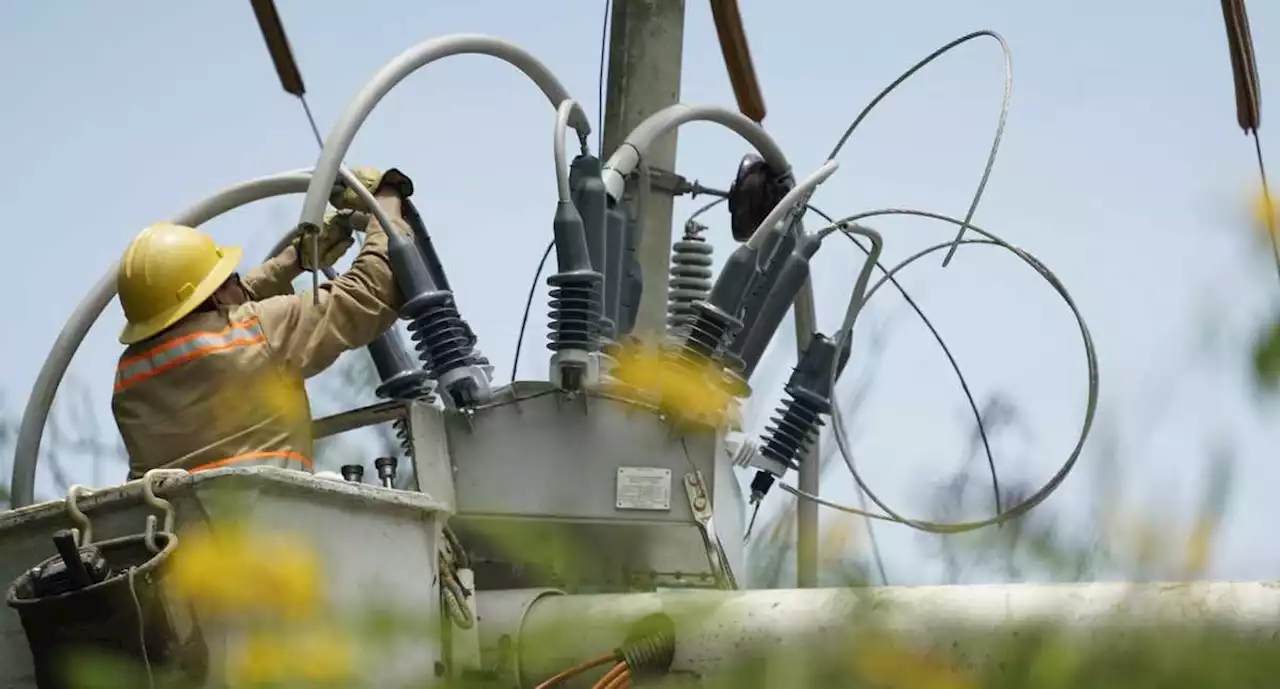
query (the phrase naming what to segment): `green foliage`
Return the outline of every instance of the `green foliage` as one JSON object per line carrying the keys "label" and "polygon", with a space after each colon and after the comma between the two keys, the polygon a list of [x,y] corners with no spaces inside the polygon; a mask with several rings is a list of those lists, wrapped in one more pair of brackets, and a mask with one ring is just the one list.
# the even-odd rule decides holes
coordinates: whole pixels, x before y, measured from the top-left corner
{"label": "green foliage", "polygon": [[1280,318],[1277,318],[1269,327],[1263,330],[1254,348],[1253,357],[1253,365],[1255,380],[1262,388],[1268,391],[1273,391],[1280,386]]}

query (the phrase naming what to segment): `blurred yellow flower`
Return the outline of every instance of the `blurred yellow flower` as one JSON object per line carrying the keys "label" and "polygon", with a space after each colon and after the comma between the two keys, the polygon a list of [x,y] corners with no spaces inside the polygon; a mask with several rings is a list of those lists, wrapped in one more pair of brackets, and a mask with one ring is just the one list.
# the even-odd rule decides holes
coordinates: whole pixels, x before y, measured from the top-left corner
{"label": "blurred yellow flower", "polygon": [[355,669],[353,640],[339,630],[328,627],[308,627],[303,629],[259,630],[249,635],[238,647],[229,660],[227,680],[230,687],[236,688],[269,685],[294,684],[300,682],[333,682],[353,679]]}
{"label": "blurred yellow flower", "polygon": [[257,381],[236,396],[223,398],[208,409],[207,425],[218,432],[229,435],[269,415],[297,429],[309,429],[311,422],[310,410],[307,405],[307,395],[301,381],[282,376],[267,376]]}
{"label": "blurred yellow flower", "polygon": [[1185,582],[1202,578],[1207,570],[1219,520],[1211,513],[1198,517],[1187,530],[1166,521],[1138,516],[1117,517],[1104,524],[1103,542],[1116,544],[1116,556],[1129,560],[1132,567],[1162,572],[1161,576],[1176,576]]}
{"label": "blurred yellow flower", "polygon": [[316,609],[319,597],[319,565],[313,552],[295,539],[279,533],[263,533],[241,524],[220,524],[216,533],[208,529],[189,530],[182,535],[170,568],[167,585],[174,595],[189,600],[207,612],[217,615],[276,615],[294,619],[311,615]]}
{"label": "blurred yellow flower", "polygon": [[1280,219],[1277,215],[1278,207],[1273,197],[1262,191],[1258,191],[1254,196],[1252,204],[1252,216],[1256,229],[1264,235],[1276,233],[1280,223]]}
{"label": "blurred yellow flower", "polygon": [[656,399],[659,409],[679,421],[688,421],[718,425],[725,424],[733,397],[722,372],[714,364],[698,369],[664,355],[657,348],[638,345],[625,348],[617,355],[613,376],[620,382]]}
{"label": "blurred yellow flower", "polygon": [[1208,560],[1216,530],[1217,522],[1212,519],[1201,518],[1196,521],[1188,538],[1187,549],[1183,570],[1183,580],[1193,580],[1202,578],[1207,570]]}
{"label": "blurred yellow flower", "polygon": [[841,558],[848,555],[848,551],[857,545],[857,528],[864,518],[848,514],[838,513],[829,516],[830,523],[825,529],[822,546],[823,552],[831,553],[835,557]]}
{"label": "blurred yellow flower", "polygon": [[660,390],[661,368],[657,349],[637,344],[621,348],[615,356],[616,365],[612,374],[617,380],[642,392],[657,396]]}

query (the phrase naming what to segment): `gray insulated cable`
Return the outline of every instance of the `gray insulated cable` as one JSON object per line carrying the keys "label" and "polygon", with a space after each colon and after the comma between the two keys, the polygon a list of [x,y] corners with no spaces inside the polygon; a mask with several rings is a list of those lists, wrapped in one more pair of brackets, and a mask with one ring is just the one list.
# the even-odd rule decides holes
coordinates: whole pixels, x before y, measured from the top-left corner
{"label": "gray insulated cable", "polygon": [[640,235],[643,230],[643,211],[647,202],[647,176],[642,174],[639,206],[641,213],[635,217],[625,214],[623,248],[621,259],[622,273],[619,292],[619,312],[616,322],[619,335],[630,335],[634,329],[643,290],[643,275],[637,254]]}
{"label": "gray insulated cable", "polygon": [[598,291],[600,307],[600,333],[602,337],[613,337],[613,324],[603,307],[609,278],[607,260],[607,193],[601,176],[602,164],[599,159],[589,155],[578,155],[570,165],[569,180],[573,203],[582,219],[584,232],[591,268],[602,275]]}
{"label": "gray insulated cable", "polygon": [[770,290],[753,310],[749,326],[744,323],[744,328],[734,343],[734,354],[739,358],[742,378],[749,380],[782,321],[810,274],[810,262],[823,241],[817,236],[806,235],[795,242],[795,248],[781,260],[777,261]]}
{"label": "gray insulated cable", "polygon": [[451,287],[441,261],[436,251],[425,224],[415,206],[410,199],[404,199],[403,204],[402,215],[411,230],[426,267],[434,283],[438,288],[451,291]]}
{"label": "gray insulated cable", "polygon": [[621,202],[607,209],[605,229],[605,260],[603,292],[603,316],[612,326],[612,338],[619,341],[623,332],[621,317],[622,295],[626,266],[625,257],[628,234],[629,219],[625,202]]}
{"label": "gray insulated cable", "polygon": [[637,253],[640,231],[639,225],[632,221],[627,226],[626,244],[627,248],[624,254],[624,270],[623,285],[620,296],[622,303],[619,316],[620,324],[619,330],[626,335],[634,333],[644,289],[643,271]]}
{"label": "gray insulated cable", "polygon": [[[737,338],[743,332],[754,328],[754,322],[764,301],[782,263],[778,258],[788,255],[784,251],[787,242],[794,242],[794,235],[802,231],[798,223],[810,194],[838,169],[838,163],[828,160],[820,169],[792,187],[768,213],[748,239],[731,256],[715,285],[708,303],[695,305],[699,313],[684,346],[689,350],[705,349],[714,343],[717,349],[728,338]],[[734,351],[729,351],[729,363],[735,368],[740,366]],[[812,331],[811,325],[800,331],[804,340]],[[754,307],[747,314],[742,307],[749,302]],[[730,321],[734,321],[735,331],[729,332]]]}
{"label": "gray insulated cable", "polygon": [[546,279],[550,287],[550,320],[547,347],[554,352],[562,365],[562,379],[557,382],[567,389],[576,389],[581,383],[587,362],[580,354],[598,349],[601,312],[600,303],[601,274],[592,268],[583,218],[573,200],[569,170],[565,162],[564,143],[569,117],[577,106],[571,99],[565,99],[558,108],[554,136],[554,156],[558,193],[557,205],[553,218],[553,231],[557,260],[558,272]]}
{"label": "gray insulated cable", "polygon": [[407,321],[422,365],[449,393],[456,406],[465,407],[475,402],[474,382],[467,377],[450,376],[454,372],[476,364],[467,330],[458,312],[452,292],[438,288],[431,276],[416,244],[394,230],[386,233],[388,240],[388,251],[395,279],[405,299],[399,315]]}
{"label": "gray insulated cable", "polygon": [[797,244],[797,238],[803,231],[798,222],[790,231],[769,233],[762,240],[757,258],[756,270],[739,307],[741,315],[742,327],[729,347],[729,352],[737,367],[745,371],[745,354],[748,341],[759,329],[757,325],[769,298],[778,282],[787,258],[793,254]]}
{"label": "gray insulated cable", "polygon": [[[537,59],[519,47],[493,37],[473,34],[460,34],[429,39],[406,50],[386,64],[360,91],[346,107],[326,136],[322,152],[315,166],[315,177],[307,192],[300,220],[318,226],[322,223],[328,196],[337,178],[340,163],[347,155],[357,133],[374,109],[394,87],[415,71],[442,58],[463,54],[482,54],[497,58],[517,68],[534,82],[554,108],[570,96],[558,78]],[[570,122],[583,138],[591,132],[590,121],[579,106],[570,116]]]}
{"label": "gray insulated cable", "polygon": [[707,357],[737,337],[744,325],[737,315],[744,313],[744,304],[748,303],[765,278],[760,267],[768,261],[770,256],[780,250],[779,242],[784,245],[795,240],[791,233],[761,232],[757,241],[740,244],[726,260],[705,301],[692,303],[693,320],[685,340],[685,347],[703,351]]}
{"label": "gray insulated cable", "polygon": [[[452,292],[452,288],[447,278],[447,274],[431,239],[430,235],[420,214],[410,199],[404,199],[402,215],[412,231],[414,239],[428,272],[437,288]],[[477,339],[473,330],[465,318],[462,323],[466,331],[466,335],[469,343],[474,349],[477,343]],[[485,364],[489,363],[477,351],[478,363]]]}

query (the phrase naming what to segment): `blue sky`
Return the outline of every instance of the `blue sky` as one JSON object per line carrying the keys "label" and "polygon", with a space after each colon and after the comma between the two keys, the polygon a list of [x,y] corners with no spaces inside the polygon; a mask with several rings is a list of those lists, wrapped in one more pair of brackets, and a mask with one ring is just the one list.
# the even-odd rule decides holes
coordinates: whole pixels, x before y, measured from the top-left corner
{"label": "blue sky", "polygon": [[[1234,578],[1275,577],[1280,553],[1253,545],[1280,514],[1271,489],[1280,477],[1272,449],[1280,439],[1275,404],[1254,399],[1241,353],[1261,318],[1277,305],[1274,273],[1244,223],[1242,203],[1256,176],[1251,143],[1237,128],[1220,5],[1207,0],[949,3],[932,0],[868,3],[754,0],[742,8],[769,110],[765,124],[803,175],[817,167],[847,123],[884,84],[941,43],[980,27],[1001,32],[1014,52],[1014,96],[1005,142],[976,221],[1043,259],[1069,287],[1093,330],[1102,374],[1101,422],[1119,429],[1127,503],[1161,510],[1175,524],[1189,518],[1209,449],[1225,442],[1237,452],[1239,483],[1214,576]],[[9,409],[19,410],[64,319],[136,232],[234,181],[313,164],[318,153],[297,101],[281,92],[247,2],[151,3],[3,3],[0,7],[0,85],[8,96],[0,114],[0,145],[12,170],[0,192],[11,219],[9,327],[0,331],[5,360],[0,385]],[[549,236],[554,195],[550,107],[521,74],[490,58],[469,55],[433,65],[397,87],[368,120],[347,159],[352,164],[397,165],[409,172],[465,313],[505,381],[529,276]],[[999,391],[1018,401],[1029,437],[1007,451],[1003,471],[1042,482],[1075,442],[1085,391],[1083,352],[1068,311],[1045,284],[1008,254],[963,248],[949,269],[925,260],[902,278],[953,348],[979,398]],[[541,58],[594,115],[602,1],[422,3],[384,2],[364,7],[327,0],[278,1],[322,132],[378,67],[415,42],[454,32],[486,33],[513,41]],[[883,104],[843,150],[842,167],[813,201],[831,214],[906,205],[963,216],[975,187],[998,113],[1003,71],[995,42],[978,41],[933,64]],[[968,435],[965,401],[930,335],[888,289],[869,308],[858,343],[880,330],[886,347],[867,408],[856,417],[858,460],[885,497],[916,516],[928,509],[926,482],[952,470]],[[688,2],[682,99],[691,103],[734,104],[705,2]],[[680,131],[679,172],[710,184],[727,184],[745,145],[729,133],[703,123]],[[207,226],[220,241],[241,244],[256,259],[297,218],[301,197],[259,203]],[[105,421],[121,316],[113,304],[72,364]],[[859,264],[850,249],[834,244],[815,261],[820,321],[828,332],[837,325]],[[1263,90],[1280,70],[1280,6],[1250,3]],[[919,555],[919,540],[899,527],[880,529],[897,580],[927,582],[937,574]],[[952,228],[918,221],[883,220],[887,258],[898,258],[953,235]],[[1080,471],[1048,505],[1063,514],[1084,510],[1092,485],[1087,454]],[[756,379],[762,405],[776,398],[793,353],[781,340],[769,359],[776,374]],[[545,375],[542,323],[535,320],[521,376]],[[721,259],[730,249],[725,216],[712,215],[713,239]],[[849,478],[833,474],[823,490],[851,501]],[[677,229],[695,205],[678,202]]]}

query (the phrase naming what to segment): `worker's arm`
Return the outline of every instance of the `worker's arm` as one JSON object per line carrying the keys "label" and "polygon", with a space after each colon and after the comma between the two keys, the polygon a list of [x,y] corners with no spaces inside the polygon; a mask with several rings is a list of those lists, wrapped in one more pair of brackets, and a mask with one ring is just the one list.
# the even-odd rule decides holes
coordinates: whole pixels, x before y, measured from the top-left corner
{"label": "worker's arm", "polygon": [[264,263],[242,274],[241,282],[253,300],[260,301],[274,296],[294,294],[292,281],[303,273],[295,245],[290,243],[278,255],[271,258]]}
{"label": "worker's arm", "polygon": [[[317,300],[309,293],[276,296],[259,302],[255,306],[268,345],[276,356],[308,378],[321,372],[334,363],[343,352],[367,345],[393,325],[402,299],[394,280],[387,251],[387,235],[379,223],[371,218],[366,231],[366,241],[350,268],[335,279],[320,286]],[[401,227],[391,229],[407,234],[409,230],[401,217],[401,199],[397,191],[389,190],[377,194],[377,201],[392,221]]]}
{"label": "worker's arm", "polygon": [[352,211],[343,211],[327,216],[318,237],[303,234],[298,236],[276,256],[241,276],[241,282],[252,300],[262,300],[273,296],[294,294],[292,281],[304,272],[310,270],[314,262],[311,255],[312,241],[317,241],[320,252],[319,266],[323,269],[331,268],[347,251],[353,244],[352,232],[355,226]]}

